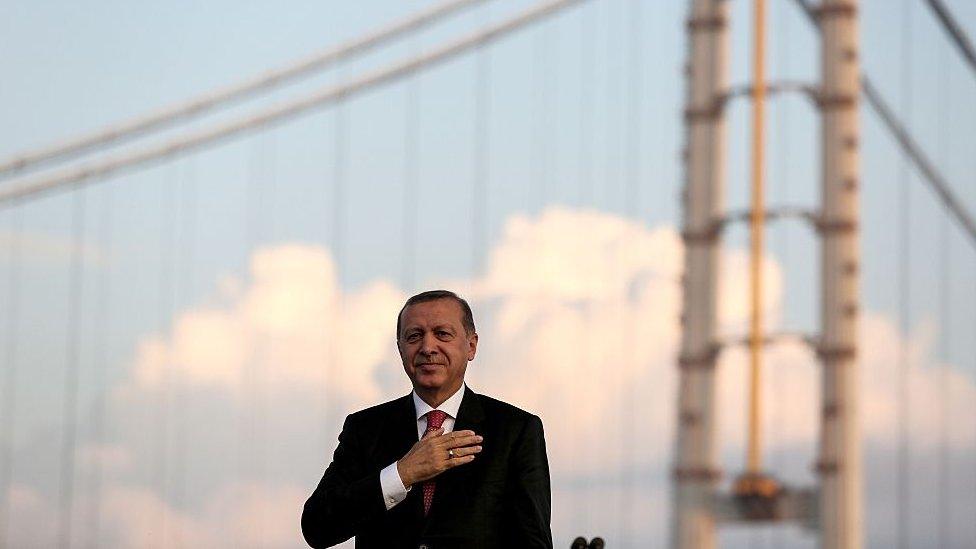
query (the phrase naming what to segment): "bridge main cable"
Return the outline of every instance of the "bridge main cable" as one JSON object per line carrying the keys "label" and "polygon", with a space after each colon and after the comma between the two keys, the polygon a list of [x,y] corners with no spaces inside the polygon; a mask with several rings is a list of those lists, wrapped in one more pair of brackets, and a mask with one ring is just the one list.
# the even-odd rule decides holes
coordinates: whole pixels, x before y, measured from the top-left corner
{"label": "bridge main cable", "polygon": [[964,58],[976,76],[976,51],[971,40],[967,36],[961,25],[957,21],[942,0],[926,0],[928,4],[945,30],[950,36],[960,53]]}
{"label": "bridge main cable", "polygon": [[203,115],[222,106],[229,105],[278,86],[325,69],[339,61],[362,54],[384,43],[407,33],[418,30],[460,10],[487,1],[483,0],[449,0],[383,28],[282,68],[273,70],[242,83],[198,97],[188,102],[112,127],[53,146],[18,155],[0,164],[0,179],[8,178],[29,169],[33,169],[59,161],[67,161],[103,145],[115,145],[155,130],[159,130]]}
{"label": "bridge main cable", "polygon": [[[909,133],[905,126],[898,121],[868,76],[862,72],[861,78],[862,94],[900,145],[904,154],[910,158],[945,206],[956,220],[969,238],[971,244],[976,248],[976,221],[953,191],[947,181],[938,171]],[[813,23],[817,20],[817,9],[807,0],[794,0]]]}
{"label": "bridge main cable", "polygon": [[196,133],[130,154],[109,159],[98,163],[71,169],[52,175],[33,179],[14,187],[0,191],[0,209],[31,200],[45,194],[95,178],[102,178],[149,164],[154,161],[193,151],[248,131],[292,118],[314,108],[353,96],[403,76],[426,66],[444,61],[479,45],[488,43],[547,16],[586,0],[553,0],[538,4],[504,21],[407,61],[371,72],[344,85],[329,87],[288,103],[273,107],[250,116],[225,123],[211,130]]}

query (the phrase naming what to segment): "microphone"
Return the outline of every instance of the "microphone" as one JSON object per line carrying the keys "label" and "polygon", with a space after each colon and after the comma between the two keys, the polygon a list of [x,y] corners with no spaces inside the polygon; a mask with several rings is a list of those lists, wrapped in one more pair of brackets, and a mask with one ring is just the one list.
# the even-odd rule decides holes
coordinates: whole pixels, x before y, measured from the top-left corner
{"label": "microphone", "polygon": [[577,537],[572,543],[570,549],[588,549],[588,547],[586,539],[582,537]]}
{"label": "microphone", "polygon": [[591,540],[588,549],[604,549],[605,545],[604,540],[600,537],[596,537]]}

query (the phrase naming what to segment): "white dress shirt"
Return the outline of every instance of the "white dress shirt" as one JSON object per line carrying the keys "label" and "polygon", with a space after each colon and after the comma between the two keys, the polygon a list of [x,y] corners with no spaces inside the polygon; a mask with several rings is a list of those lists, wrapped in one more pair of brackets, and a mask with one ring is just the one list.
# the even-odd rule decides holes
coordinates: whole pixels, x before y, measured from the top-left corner
{"label": "white dress shirt", "polygon": [[[386,510],[390,509],[405,499],[411,487],[405,487],[399,474],[396,461],[381,470],[380,479]],[[451,396],[435,409],[446,412],[447,416],[441,424],[445,434],[452,432],[465,389],[464,382],[461,387]],[[427,414],[434,409],[419,397],[414,390],[412,396],[414,402],[417,421],[418,440],[422,439],[427,427]]]}

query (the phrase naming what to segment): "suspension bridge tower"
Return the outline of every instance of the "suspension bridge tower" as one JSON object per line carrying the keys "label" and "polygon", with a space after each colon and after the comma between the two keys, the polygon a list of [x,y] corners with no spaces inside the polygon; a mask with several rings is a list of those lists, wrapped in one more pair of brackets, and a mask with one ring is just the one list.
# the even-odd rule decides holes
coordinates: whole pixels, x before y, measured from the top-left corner
{"label": "suspension bridge tower", "polygon": [[[821,115],[822,200],[817,211],[800,212],[818,234],[821,246],[821,306],[820,333],[805,338],[815,349],[822,368],[819,455],[810,457],[818,479],[816,486],[788,487],[762,469],[760,428],[762,347],[778,338],[762,333],[760,269],[763,221],[768,214],[791,215],[766,209],[763,203],[763,103],[767,88],[764,70],[765,1],[755,0],[755,56],[751,94],[753,105],[753,180],[751,208],[747,215],[734,216],[725,211],[725,106],[733,94],[728,85],[728,0],[691,0],[687,24],[689,55],[687,67],[685,174],[682,235],[685,246],[681,344],[678,362],[679,372],[671,544],[676,549],[710,549],[716,545],[716,529],[723,523],[751,524],[796,521],[815,531],[823,549],[858,549],[862,546],[860,441],[857,426],[857,342],[859,307],[858,191],[859,130],[857,108],[860,89],[856,0],[823,0],[813,9],[821,36],[821,81],[808,89]],[[753,315],[747,340],[751,353],[747,468],[726,492],[722,487],[716,440],[716,361],[724,346],[717,329],[718,291],[723,227],[739,218],[751,221]]]}

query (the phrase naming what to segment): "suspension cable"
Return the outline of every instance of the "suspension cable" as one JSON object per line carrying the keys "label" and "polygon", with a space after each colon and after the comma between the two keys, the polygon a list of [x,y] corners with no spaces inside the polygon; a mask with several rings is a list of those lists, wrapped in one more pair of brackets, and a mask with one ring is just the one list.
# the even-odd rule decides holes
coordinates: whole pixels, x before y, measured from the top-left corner
{"label": "suspension cable", "polygon": [[[335,262],[336,278],[335,310],[333,316],[333,322],[338,323],[344,312],[346,302],[343,282],[346,262],[346,254],[345,229],[347,206],[346,189],[347,184],[346,171],[348,151],[347,103],[340,103],[335,110],[333,149],[333,172],[332,176],[333,198],[331,217],[332,221],[330,238]],[[335,380],[339,378],[341,356],[340,349],[335,337],[330,338],[328,364],[330,379]],[[342,412],[337,398],[332,398],[330,402],[330,418],[340,419]],[[332,327],[332,332],[337,334],[346,327],[340,324]],[[333,389],[333,395],[338,394],[336,385]]]}
{"label": "suspension cable", "polygon": [[628,31],[629,49],[628,54],[629,74],[626,122],[628,139],[626,175],[625,205],[629,214],[637,220],[640,213],[640,169],[642,138],[641,128],[642,122],[641,116],[643,85],[643,62],[641,38],[643,34],[643,15],[641,2],[629,3],[630,9]]}
{"label": "suspension cable", "polygon": [[976,76],[976,50],[960,24],[956,20],[945,4],[940,0],[927,0],[927,3],[934,13],[942,26],[968,65]]}
{"label": "suspension cable", "polygon": [[[616,25],[623,21],[619,16],[623,11],[623,4],[619,2],[605,2],[606,25],[604,27],[606,34],[603,50],[606,82],[605,110],[603,127],[605,132],[603,188],[608,188],[610,182],[620,184],[620,163],[614,163],[614,153],[621,148],[614,143],[613,137],[617,135],[614,126],[614,107],[620,104],[621,87],[617,81],[620,75],[612,69],[618,65],[615,61],[624,47],[620,45],[621,33]],[[611,508],[615,519],[613,526],[614,538],[625,539],[627,535],[626,528],[628,511],[627,506],[630,500],[631,494],[624,471],[628,452],[625,446],[631,443],[625,439],[624,433],[628,426],[623,416],[628,407],[624,398],[617,405],[617,413],[620,417],[613,442],[621,459],[612,479],[618,489]],[[614,377],[613,382],[626,398],[626,376],[621,368],[612,368]],[[624,319],[630,302],[625,295],[625,299],[611,301],[616,317]],[[614,334],[616,341],[610,339],[611,343],[623,349],[628,336],[621,330]],[[618,205],[614,203],[612,194],[607,191],[605,204],[608,209]],[[616,213],[622,213],[622,208]]]}
{"label": "suspension cable", "polygon": [[[597,6],[592,4],[579,12],[580,28],[580,50],[578,58],[580,65],[580,100],[579,104],[580,116],[579,123],[580,137],[578,154],[579,166],[579,207],[584,208],[592,207],[594,193],[592,172],[593,166],[592,156],[593,144],[591,114],[594,105],[593,96],[595,37],[592,24],[597,16],[589,17],[585,10],[597,12]],[[598,435],[589,431],[575,438],[576,444],[575,449],[588,466],[595,462],[594,456],[599,451],[594,444],[587,443]],[[581,327],[587,334],[592,331],[595,288],[590,277],[586,277],[585,285],[588,298],[582,312]],[[594,360],[591,356],[593,349],[591,338],[581,337],[580,342],[581,348],[576,365],[577,369],[584,370]],[[595,417],[595,406],[586,391],[579,391],[576,398],[585,417]],[[585,496],[579,504],[582,508],[580,525],[590,526],[593,513],[593,498]],[[588,495],[592,492],[594,484],[592,472],[585,475],[582,487],[583,493]]]}
{"label": "suspension cable", "polygon": [[[472,203],[472,234],[473,238],[472,255],[472,280],[482,273],[484,266],[484,259],[488,245],[489,205],[488,185],[490,165],[489,161],[490,149],[491,89],[491,61],[490,50],[484,45],[477,50],[475,72],[475,112],[474,135],[474,164]],[[490,22],[490,11],[486,9],[483,22]]]}
{"label": "suspension cable", "polygon": [[[774,141],[780,149],[774,157],[776,174],[774,178],[775,185],[769,191],[781,191],[782,197],[776,201],[788,204],[793,203],[791,159],[791,122],[789,105],[784,103],[781,98],[775,106],[776,137]],[[780,444],[783,434],[783,425],[782,412],[789,408],[785,400],[787,392],[783,384],[784,373],[780,364],[769,369],[773,397],[770,408],[770,428],[769,433],[770,469],[774,471],[781,469],[783,462],[782,451],[771,451]],[[776,14],[775,35],[776,45],[772,48],[776,64],[777,80],[788,78],[791,67],[792,49],[792,31],[789,18],[783,3],[774,3],[773,8],[777,10]],[[773,233],[774,244],[785,271],[791,263],[791,249],[785,228]],[[771,529],[766,539],[766,547],[785,547],[784,533],[782,528]]]}
{"label": "suspension cable", "polygon": [[[939,218],[939,258],[938,262],[939,274],[939,378],[939,424],[937,501],[938,533],[938,547],[945,549],[949,540],[951,515],[949,500],[949,471],[948,425],[951,396],[949,381],[950,302],[951,292],[949,273],[951,261],[948,220],[943,216]],[[939,79],[937,84],[940,96],[938,101],[939,137],[940,164],[948,167],[949,137],[949,123],[948,114],[951,102],[950,75],[946,55],[939,55]]]}
{"label": "suspension cable", "polygon": [[[911,507],[911,474],[909,445],[910,441],[909,423],[911,418],[910,372],[911,302],[911,281],[910,277],[911,255],[910,228],[912,217],[910,190],[911,171],[908,159],[903,157],[900,172],[899,194],[897,291],[899,306],[900,341],[898,353],[898,400],[897,404],[898,444],[896,459],[896,536],[899,549],[906,549],[910,546],[911,528],[909,512]],[[912,118],[912,51],[910,47],[912,31],[912,19],[910,13],[910,0],[903,0],[902,12],[901,59],[901,78],[902,112],[905,120],[910,122]]]}
{"label": "suspension cable", "polygon": [[877,113],[891,130],[906,156],[914,162],[916,168],[928,183],[948,211],[955,219],[969,238],[971,244],[976,248],[976,222],[947,182],[923,153],[917,143],[913,140],[904,127],[896,121],[890,109],[884,103],[877,91],[869,82],[863,81],[863,92]]}
{"label": "suspension cable", "polygon": [[[621,12],[622,16],[629,19],[626,30],[621,29],[622,36],[626,31],[628,75],[625,122],[628,141],[624,158],[624,213],[629,217],[631,222],[643,225],[644,219],[640,205],[641,116],[642,73],[643,63],[641,39],[643,35],[643,2],[632,2],[628,4],[629,12]],[[625,443],[622,454],[626,480],[621,489],[625,496],[621,506],[624,511],[624,532],[632,536],[641,520],[635,511],[640,508],[636,503],[637,494],[640,489],[637,468],[638,461],[637,444]],[[642,373],[639,367],[633,371],[633,382],[622,384],[621,431],[625,440],[640,440],[642,433],[637,432],[637,414],[638,390],[637,383]],[[626,292],[626,309],[629,317],[624,323],[622,333],[627,341],[650,341],[638,335],[636,316],[637,300],[630,292]]]}
{"label": "suspension cable", "polygon": [[22,267],[22,242],[23,210],[18,210],[10,213],[10,227],[8,249],[8,268],[6,285],[7,293],[5,312],[6,327],[4,341],[4,366],[2,391],[0,421],[0,490],[0,546],[6,547],[11,503],[9,492],[12,480],[13,466],[13,451],[17,409],[18,357],[18,348],[19,340]]}
{"label": "suspension cable", "polygon": [[336,62],[362,55],[380,45],[407,33],[419,30],[462,9],[486,0],[451,0],[434,6],[402,20],[343,44],[281,68],[273,70],[245,82],[198,97],[184,104],[173,106],[158,112],[54,146],[22,154],[0,164],[0,179],[33,168],[59,160],[70,159],[100,146],[118,144],[152,131],[162,129],[183,121],[198,117],[220,107],[226,106],[300,78],[309,76],[328,68]]}
{"label": "suspension cable", "polygon": [[[619,98],[615,96],[619,91],[616,86],[613,69],[616,65],[614,61],[614,38],[618,36],[614,29],[613,4],[607,2],[606,17],[606,37],[604,53],[606,57],[604,63],[605,69],[604,126],[603,124],[605,146],[603,147],[604,157],[604,181],[602,187],[607,190],[613,182],[617,184],[618,180],[614,172],[613,153],[619,147],[615,147],[613,138],[616,134],[613,127],[614,119],[613,114],[615,105],[619,104]],[[610,192],[605,190],[605,203],[609,209],[613,204]]]}
{"label": "suspension cable", "polygon": [[409,75],[406,85],[404,144],[404,198],[401,212],[402,220],[401,277],[404,290],[412,294],[416,284],[417,227],[419,196],[421,189],[418,170],[420,145],[420,82],[417,74]]}
{"label": "suspension cable", "polygon": [[58,533],[59,547],[70,549],[72,542],[72,521],[74,498],[75,464],[77,429],[77,408],[80,364],[81,326],[81,305],[83,285],[83,255],[85,220],[85,190],[79,190],[72,196],[72,240],[69,297],[67,316],[67,343],[66,347],[64,393],[62,404],[62,436],[58,490]]}
{"label": "suspension cable", "polygon": [[492,42],[527,25],[585,0],[551,0],[531,7],[510,18],[412,59],[368,73],[344,85],[325,88],[287,103],[278,105],[249,116],[233,120],[204,131],[189,134],[177,139],[140,150],[133,153],[58,172],[52,175],[34,178],[0,191],[0,208],[11,203],[22,203],[44,194],[80,185],[89,180],[135,169],[167,158],[203,148],[256,129],[288,120],[313,109],[345,99],[397,79],[427,66],[443,62],[478,45]]}
{"label": "suspension cable", "polygon": [[[973,512],[973,516],[974,520],[972,524],[976,524],[976,504],[972,506]],[[973,276],[970,280],[972,281],[971,285],[976,291],[976,276]],[[976,327],[976,318],[973,318],[970,325]],[[975,179],[972,185],[973,191],[976,191],[976,181]],[[974,358],[973,363],[976,367],[976,353],[971,354]],[[976,299],[973,300],[973,310],[976,311]],[[974,261],[974,272],[976,272],[976,261]],[[976,429],[974,429],[974,440],[976,440]],[[970,416],[976,418],[976,413],[974,413]],[[974,254],[974,260],[976,260],[976,254]],[[976,298],[976,292],[974,292],[974,298]],[[976,342],[976,336],[972,339]],[[974,368],[974,373],[976,373],[976,368]],[[974,422],[974,427],[976,427],[976,422]],[[974,460],[974,465],[976,465],[976,460]],[[974,545],[976,545],[976,540],[974,540]]]}
{"label": "suspension cable", "polygon": [[[98,281],[96,292],[95,315],[93,321],[97,334],[94,340],[93,357],[93,383],[97,394],[94,406],[92,422],[94,443],[99,446],[103,445],[106,439],[105,432],[107,396],[105,368],[110,362],[110,337],[112,324],[111,307],[111,275],[114,258],[112,241],[114,210],[114,195],[112,185],[105,185],[103,189],[101,211],[99,215],[99,240],[103,255],[104,270]],[[101,537],[103,465],[101,460],[96,460],[92,467],[91,490],[91,504],[88,517],[91,547],[98,547]]]}
{"label": "suspension cable", "polygon": [[[163,340],[172,339],[173,300],[175,296],[173,281],[174,256],[176,244],[177,210],[179,199],[179,180],[178,165],[173,162],[160,185],[161,196],[159,200],[160,220],[159,263],[157,294],[157,326],[158,336]],[[168,478],[170,474],[170,440],[173,375],[173,352],[164,354],[163,360],[159,392],[156,396],[154,416],[151,424],[146,426],[147,432],[156,432],[152,463],[152,482],[161,499],[165,499],[168,488]],[[159,526],[159,542],[163,547],[168,544],[169,525],[168,514],[162,513],[157,518]]]}
{"label": "suspension cable", "polygon": [[[245,401],[250,403],[245,421],[246,435],[241,451],[246,464],[242,472],[251,476],[251,480],[257,481],[259,486],[264,486],[267,472],[268,443],[267,438],[268,396],[269,388],[268,363],[273,351],[272,346],[274,339],[263,330],[255,334],[245,375]],[[275,222],[277,146],[276,134],[270,131],[260,143],[254,173],[250,182],[248,217],[249,248],[253,257],[256,250],[273,236]],[[259,544],[263,543],[266,532],[266,517],[262,515],[255,520],[254,529]]]}
{"label": "suspension cable", "polygon": [[[175,263],[176,278],[174,303],[179,304],[191,297],[193,285],[196,218],[196,175],[194,157],[188,157],[184,163],[183,175],[179,183],[179,193],[181,197],[178,220],[180,231],[178,251],[172,258]],[[175,505],[180,509],[186,502],[186,447],[187,435],[190,425],[187,421],[187,415],[193,416],[187,409],[189,405],[186,378],[188,372],[186,363],[174,361],[173,365],[176,378],[174,401],[174,421],[172,497]],[[176,547],[182,547],[184,534],[181,523],[177,522],[174,543]]]}
{"label": "suspension cable", "polygon": [[[260,358],[260,341],[262,337],[260,324],[248,327],[245,358],[242,364],[240,375],[242,409],[238,411],[237,419],[236,456],[237,463],[236,482],[243,483],[249,475],[253,475],[253,455],[249,449],[256,444],[254,425],[256,388],[258,384],[255,374],[255,364]],[[261,232],[260,228],[259,207],[263,200],[261,185],[263,174],[262,154],[266,145],[260,138],[256,137],[250,141],[246,167],[246,182],[244,206],[244,228],[245,241],[244,246],[245,270],[253,278],[253,264],[254,254],[259,245]],[[243,546],[244,540],[240,531],[235,531],[232,545]]]}
{"label": "suspension cable", "polygon": [[[903,124],[897,118],[869,77],[863,71],[860,81],[863,96],[900,146],[904,155],[910,159],[923,177],[923,181],[928,184],[945,207],[968,236],[971,244],[976,248],[976,222],[946,180],[929,160]],[[816,22],[816,11],[809,0],[794,0],[812,22]],[[0,193],[0,206],[4,198]]]}
{"label": "suspension cable", "polygon": [[580,33],[580,99],[579,108],[580,112],[579,127],[580,134],[578,155],[579,167],[579,205],[584,206],[591,206],[594,200],[593,177],[593,164],[592,153],[593,147],[592,114],[594,103],[593,83],[595,79],[595,64],[594,60],[595,42],[595,34],[592,30],[592,20],[582,15],[580,19],[581,26]]}
{"label": "suspension cable", "polygon": [[551,105],[548,101],[548,83],[551,77],[549,56],[550,42],[546,29],[541,29],[534,35],[533,48],[532,82],[533,90],[533,102],[532,109],[537,115],[532,117],[532,154],[530,160],[532,182],[530,188],[534,193],[532,200],[528,202],[532,208],[541,212],[545,205],[548,189],[549,154],[545,132],[549,127]]}
{"label": "suspension cable", "polygon": [[[256,460],[256,474],[259,485],[263,489],[267,486],[269,463],[269,416],[270,388],[269,383],[271,379],[269,365],[274,356],[276,338],[269,334],[262,334],[258,341],[260,346],[260,352],[255,363],[256,368],[256,407],[255,429],[257,446],[254,452]],[[264,175],[265,187],[262,202],[264,206],[264,222],[261,229],[262,239],[274,240],[275,228],[278,179],[278,141],[276,132],[268,132],[269,141],[268,152],[265,161]],[[258,543],[263,546],[267,541],[268,527],[267,516],[262,514],[257,522]]]}

